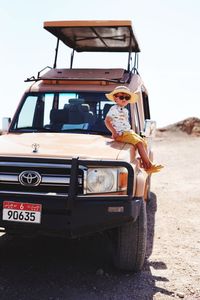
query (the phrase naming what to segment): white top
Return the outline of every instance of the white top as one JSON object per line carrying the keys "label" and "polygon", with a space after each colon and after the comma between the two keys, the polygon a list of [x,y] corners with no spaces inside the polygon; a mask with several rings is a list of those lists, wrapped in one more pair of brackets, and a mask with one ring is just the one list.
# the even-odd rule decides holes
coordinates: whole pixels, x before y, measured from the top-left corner
{"label": "white top", "polygon": [[118,133],[122,133],[125,131],[130,131],[131,127],[129,121],[129,112],[127,108],[121,107],[117,105],[113,105],[110,109],[107,114],[112,120],[111,122],[113,126],[117,132]]}

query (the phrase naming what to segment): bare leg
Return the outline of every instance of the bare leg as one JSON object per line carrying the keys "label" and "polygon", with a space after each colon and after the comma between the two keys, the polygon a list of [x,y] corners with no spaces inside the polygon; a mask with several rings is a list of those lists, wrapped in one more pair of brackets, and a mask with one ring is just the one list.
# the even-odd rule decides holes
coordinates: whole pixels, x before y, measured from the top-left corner
{"label": "bare leg", "polygon": [[139,142],[139,144],[138,142],[136,146],[137,148],[143,163],[144,168],[147,169],[151,167],[152,165],[151,161],[149,159],[145,145],[141,142]]}

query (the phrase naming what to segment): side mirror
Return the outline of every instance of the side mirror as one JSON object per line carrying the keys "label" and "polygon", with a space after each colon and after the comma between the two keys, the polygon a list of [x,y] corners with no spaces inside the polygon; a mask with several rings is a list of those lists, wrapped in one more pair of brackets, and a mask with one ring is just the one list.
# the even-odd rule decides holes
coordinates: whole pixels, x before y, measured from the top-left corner
{"label": "side mirror", "polygon": [[4,117],[2,120],[2,134],[3,134],[7,133],[11,122],[11,118],[7,117]]}
{"label": "side mirror", "polygon": [[144,137],[151,138],[149,137],[154,137],[156,132],[156,122],[148,119],[146,119],[145,122],[144,127],[144,131],[142,132],[142,136]]}

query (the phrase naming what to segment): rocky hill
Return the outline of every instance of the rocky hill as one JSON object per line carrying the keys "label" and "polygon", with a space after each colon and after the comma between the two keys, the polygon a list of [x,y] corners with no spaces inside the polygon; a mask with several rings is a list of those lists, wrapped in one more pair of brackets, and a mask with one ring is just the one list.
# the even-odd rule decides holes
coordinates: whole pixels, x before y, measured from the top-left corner
{"label": "rocky hill", "polygon": [[200,136],[200,119],[195,117],[192,117],[185,119],[176,123],[169,125],[165,127],[161,128],[158,129],[159,132],[165,132],[169,131],[173,132],[180,131],[185,132],[190,135],[199,136]]}

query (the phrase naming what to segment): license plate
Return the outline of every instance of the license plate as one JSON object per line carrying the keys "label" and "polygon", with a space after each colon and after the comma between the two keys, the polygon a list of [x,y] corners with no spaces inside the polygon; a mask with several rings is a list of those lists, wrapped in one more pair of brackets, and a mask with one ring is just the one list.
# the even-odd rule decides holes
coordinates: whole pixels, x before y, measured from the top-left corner
{"label": "license plate", "polygon": [[17,202],[9,201],[4,201],[3,204],[3,215],[2,219],[8,221],[16,222],[33,223],[41,223],[41,211],[42,205],[38,204],[28,203]]}

